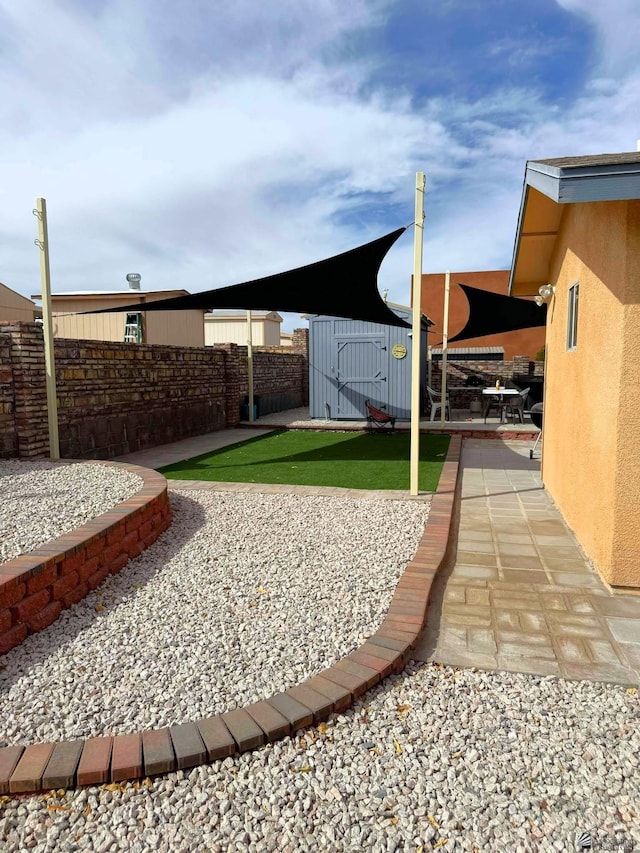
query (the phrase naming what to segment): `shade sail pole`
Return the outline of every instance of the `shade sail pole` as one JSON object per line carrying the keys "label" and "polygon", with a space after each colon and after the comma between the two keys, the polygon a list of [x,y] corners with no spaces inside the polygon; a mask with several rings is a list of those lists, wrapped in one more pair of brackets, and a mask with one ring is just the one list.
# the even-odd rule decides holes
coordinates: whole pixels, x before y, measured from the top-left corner
{"label": "shade sail pole", "polygon": [[254,398],[253,375],[253,351],[252,328],[252,313],[249,308],[247,311],[247,357],[248,379],[248,406],[249,422],[253,423],[255,419],[254,416]]}
{"label": "shade sail pole", "polygon": [[50,459],[55,460],[60,460],[57,401],[52,319],[48,232],[46,202],[45,198],[36,198],[36,208],[32,210],[38,221],[38,237],[34,242],[40,251],[40,262],[42,297],[43,323],[47,405]]}
{"label": "shade sail pole", "polygon": [[424,172],[417,172],[416,177],[414,251],[414,261],[412,299],[412,356],[411,379],[411,430],[410,453],[410,494],[416,496],[419,492],[419,458],[421,398],[420,380],[421,368],[421,320],[422,316],[421,305],[422,271],[424,219],[424,197],[426,180]]}
{"label": "shade sail pole", "polygon": [[441,374],[441,424],[444,426],[446,409],[447,379],[448,338],[449,312],[450,286],[450,270],[445,271],[444,297],[443,326],[442,361],[441,362],[442,369]]}

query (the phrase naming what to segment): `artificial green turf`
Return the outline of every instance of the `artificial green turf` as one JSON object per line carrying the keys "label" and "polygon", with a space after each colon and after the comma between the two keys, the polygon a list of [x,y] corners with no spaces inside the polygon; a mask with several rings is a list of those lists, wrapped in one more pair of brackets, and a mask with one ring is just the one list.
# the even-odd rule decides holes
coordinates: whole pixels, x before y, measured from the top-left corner
{"label": "artificial green turf", "polygon": [[[410,437],[408,433],[370,434],[329,431],[279,431],[250,439],[228,447],[159,469],[167,478],[259,483],[328,486],[362,489],[409,489],[409,467]],[[421,491],[435,491],[449,444],[449,436],[420,435],[419,487]]]}

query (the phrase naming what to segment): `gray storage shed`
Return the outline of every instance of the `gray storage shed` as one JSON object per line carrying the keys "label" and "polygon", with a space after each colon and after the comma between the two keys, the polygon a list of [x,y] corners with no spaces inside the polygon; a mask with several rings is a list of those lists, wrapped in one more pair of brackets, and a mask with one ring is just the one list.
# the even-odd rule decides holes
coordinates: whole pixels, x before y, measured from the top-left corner
{"label": "gray storage shed", "polygon": [[[411,386],[411,330],[369,322],[345,319],[323,315],[309,316],[309,387],[310,417],[323,419],[362,420],[366,418],[365,399],[400,420],[410,420]],[[423,316],[421,387],[421,400],[424,400],[427,328],[430,321]],[[411,324],[411,309],[392,303],[386,303],[399,316]]]}

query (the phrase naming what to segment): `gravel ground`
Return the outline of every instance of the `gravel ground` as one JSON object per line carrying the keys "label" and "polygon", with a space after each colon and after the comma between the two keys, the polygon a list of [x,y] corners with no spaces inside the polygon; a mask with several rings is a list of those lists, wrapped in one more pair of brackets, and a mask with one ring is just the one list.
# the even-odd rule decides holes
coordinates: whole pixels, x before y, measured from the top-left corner
{"label": "gravel ground", "polygon": [[173,520],[171,528],[119,575],[110,578],[45,631],[31,636],[3,658],[4,670],[0,675],[0,745],[124,733],[179,723],[222,712],[281,691],[328,666],[357,647],[382,621],[400,574],[416,550],[428,512],[428,504],[407,501],[346,499],[335,497],[247,494],[207,491],[171,493]]}
{"label": "gravel ground", "polygon": [[144,483],[141,478],[123,469],[88,462],[74,463],[39,461],[8,460],[0,462],[0,563],[10,560],[72,530],[112,508],[138,492]]}
{"label": "gravel ground", "polygon": [[[0,797],[0,850],[5,851],[288,851],[478,851],[577,851],[579,833],[591,833],[594,849],[631,851],[640,848],[639,788],[640,712],[637,692],[625,687],[410,663],[408,669],[366,694],[348,713],[255,752],[150,780],[34,796]],[[427,509],[412,503],[185,491],[173,494],[174,524],[149,550],[47,629],[4,657],[0,669],[0,739],[11,743],[119,732],[182,721],[234,707],[296,682],[348,652],[374,629],[386,607],[399,572],[415,550]]]}
{"label": "gravel ground", "polygon": [[361,699],[354,708],[319,727],[248,754],[136,784],[111,785],[30,798],[0,798],[0,847],[10,853],[27,849],[39,851],[319,851],[454,851],[576,851],[578,833],[591,832],[595,849],[629,851],[640,847],[638,776],[640,737],[638,698],[623,687],[512,674],[486,673],[424,664],[389,679]]}

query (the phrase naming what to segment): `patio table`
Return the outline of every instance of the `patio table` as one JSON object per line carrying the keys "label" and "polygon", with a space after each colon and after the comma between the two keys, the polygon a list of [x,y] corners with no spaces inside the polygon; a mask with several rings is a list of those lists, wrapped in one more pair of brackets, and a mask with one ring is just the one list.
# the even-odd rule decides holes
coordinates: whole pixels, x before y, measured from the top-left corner
{"label": "patio table", "polygon": [[520,393],[518,389],[501,387],[500,388],[492,387],[482,389],[482,395],[486,398],[486,402],[484,403],[482,416],[486,419],[492,397],[499,398],[501,409],[500,423],[506,423],[505,410],[506,397],[515,396]]}

